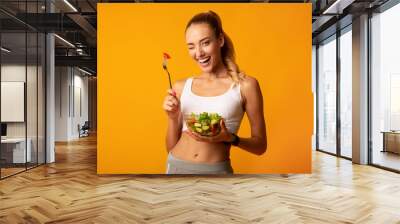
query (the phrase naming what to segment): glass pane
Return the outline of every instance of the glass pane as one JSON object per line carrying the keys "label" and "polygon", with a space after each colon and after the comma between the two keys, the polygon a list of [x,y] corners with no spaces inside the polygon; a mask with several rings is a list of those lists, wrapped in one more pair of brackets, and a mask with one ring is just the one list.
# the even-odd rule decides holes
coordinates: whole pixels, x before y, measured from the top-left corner
{"label": "glass pane", "polygon": [[[22,22],[10,17],[6,14],[0,12],[0,19],[8,21],[1,23],[1,52],[2,56],[1,60],[2,104],[0,108],[2,115],[2,143],[0,146],[0,156],[1,178],[25,170],[26,167],[32,167],[45,162],[45,145],[44,141],[45,125],[45,77],[44,73],[45,57],[45,36]],[[39,13],[44,13],[45,7],[45,0],[35,1],[0,1],[0,7],[9,12],[21,20],[28,19],[34,27],[36,23],[34,14]]]}
{"label": "glass pane", "polygon": [[340,104],[341,136],[341,155],[351,158],[352,156],[352,34],[351,30],[341,35],[340,40],[340,65],[341,70],[340,87]]}
{"label": "glass pane", "polygon": [[38,70],[37,65],[38,61],[37,50],[38,40],[36,31],[27,33],[28,42],[27,69],[27,140],[30,145],[31,151],[27,166],[29,168],[37,165],[37,151],[38,147],[37,138],[38,127],[37,120],[38,122],[37,115],[38,117],[37,108],[38,110],[37,103],[38,93],[37,82],[38,78],[37,76]]}
{"label": "glass pane", "polygon": [[319,46],[318,51],[318,113],[318,149],[336,154],[336,40],[334,36],[332,40]]}
{"label": "glass pane", "polygon": [[[37,138],[38,126],[37,122],[38,110],[37,106],[38,102],[38,91],[37,87],[38,81],[38,70],[37,66],[38,62],[38,48],[37,50],[38,43],[38,39],[37,32],[33,30],[28,30],[27,37],[27,139],[31,144],[31,160],[27,164],[28,168],[33,167],[37,165],[37,161],[38,153],[37,155],[38,145]],[[28,14],[28,18],[33,24],[37,24],[37,17],[32,17],[31,15],[39,11],[39,6],[37,1],[33,1],[31,2],[27,2],[27,7],[26,11]]]}
{"label": "glass pane", "polygon": [[316,104],[317,106],[316,97],[316,56],[316,47],[314,44],[312,47],[312,82],[313,100],[313,128],[312,145],[312,149],[315,150],[316,150],[316,129],[317,123]]}
{"label": "glass pane", "polygon": [[392,8],[380,14],[375,15],[372,19],[372,74],[372,139],[372,163],[398,170],[400,170],[400,104],[400,64],[398,59],[400,58],[400,31],[398,28],[398,23],[400,20],[400,3]]}
{"label": "glass pane", "polygon": [[45,163],[45,61],[46,57],[45,50],[45,36],[43,33],[39,33],[38,38],[39,38],[38,43],[38,61],[39,59],[38,68],[38,163],[41,164]]}
{"label": "glass pane", "polygon": [[1,44],[2,48],[7,50],[1,50],[2,57],[1,58],[1,121],[3,126],[3,130],[1,144],[1,167],[2,178],[24,170],[25,170],[26,161],[29,161],[31,153],[30,148],[30,142],[26,143],[26,130],[25,107],[26,79],[26,36],[25,32],[15,33],[7,33],[3,32],[1,35]]}

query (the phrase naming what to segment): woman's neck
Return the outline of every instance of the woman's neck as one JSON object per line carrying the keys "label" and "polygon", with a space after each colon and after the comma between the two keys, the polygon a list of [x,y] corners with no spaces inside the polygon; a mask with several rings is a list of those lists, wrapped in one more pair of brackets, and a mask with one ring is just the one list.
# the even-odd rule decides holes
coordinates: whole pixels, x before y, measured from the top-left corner
{"label": "woman's neck", "polygon": [[208,73],[203,73],[203,77],[209,80],[213,80],[219,78],[223,78],[228,76],[228,71],[226,67],[221,63],[218,67],[217,65],[216,68],[212,71]]}

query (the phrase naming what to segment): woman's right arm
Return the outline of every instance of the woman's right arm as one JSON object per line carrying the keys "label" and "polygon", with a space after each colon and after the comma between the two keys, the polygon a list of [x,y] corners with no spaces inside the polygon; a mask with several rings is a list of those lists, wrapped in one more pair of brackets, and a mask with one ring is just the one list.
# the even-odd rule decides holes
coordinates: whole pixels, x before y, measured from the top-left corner
{"label": "woman's right arm", "polygon": [[168,152],[176,145],[181,136],[182,122],[179,118],[179,120],[175,120],[168,118],[168,125],[166,139],[166,147]]}
{"label": "woman's right arm", "polygon": [[183,120],[180,109],[180,97],[185,81],[178,81],[174,84],[173,89],[168,90],[168,94],[165,98],[163,105],[163,108],[166,112],[168,121],[168,125],[166,137],[166,147],[168,152],[174,147],[180,138],[182,129]]}

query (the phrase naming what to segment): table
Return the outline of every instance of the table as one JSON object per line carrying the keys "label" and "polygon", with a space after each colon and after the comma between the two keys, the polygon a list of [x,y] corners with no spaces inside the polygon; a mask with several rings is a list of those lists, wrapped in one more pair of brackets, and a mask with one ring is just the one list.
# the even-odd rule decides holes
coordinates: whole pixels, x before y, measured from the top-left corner
{"label": "table", "polygon": [[27,145],[26,155],[25,152],[25,138],[8,138],[4,139],[1,139],[1,153],[2,159],[6,159],[6,163],[22,163],[31,162],[31,148],[32,142],[30,138],[26,138]]}
{"label": "table", "polygon": [[384,131],[380,133],[383,133],[383,148],[382,152],[390,152],[398,154],[400,154],[400,131]]}

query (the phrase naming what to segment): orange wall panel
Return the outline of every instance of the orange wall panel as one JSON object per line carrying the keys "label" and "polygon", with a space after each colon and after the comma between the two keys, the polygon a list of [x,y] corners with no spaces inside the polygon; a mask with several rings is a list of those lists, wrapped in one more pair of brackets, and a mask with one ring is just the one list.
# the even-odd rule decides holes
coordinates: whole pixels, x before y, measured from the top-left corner
{"label": "orange wall panel", "polygon": [[[168,78],[162,68],[162,52],[169,52],[173,58],[168,62],[173,81],[198,74],[200,70],[189,56],[185,41],[184,31],[186,24],[192,16],[200,12],[212,10],[220,15],[224,29],[233,41],[239,66],[245,73],[257,78],[262,89],[267,130],[268,144],[267,152],[261,156],[256,156],[238,148],[232,148],[231,159],[235,173],[311,173],[311,141],[313,125],[313,105],[311,65],[311,4],[217,3],[198,4],[154,3],[133,4],[125,3],[99,3],[98,8],[98,158],[97,170],[99,174],[154,174],[165,173],[167,152],[165,146],[165,137],[167,125],[167,117],[162,108],[162,103],[168,88]],[[244,137],[250,136],[250,128],[245,116],[238,135]]]}

